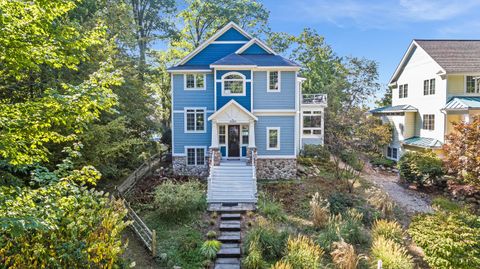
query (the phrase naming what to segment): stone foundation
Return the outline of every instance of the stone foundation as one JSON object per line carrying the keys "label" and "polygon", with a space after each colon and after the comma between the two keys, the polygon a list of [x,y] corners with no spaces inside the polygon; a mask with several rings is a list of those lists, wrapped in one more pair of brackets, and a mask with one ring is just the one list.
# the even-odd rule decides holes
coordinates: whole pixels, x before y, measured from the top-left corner
{"label": "stone foundation", "polygon": [[268,179],[272,180],[287,179],[292,179],[296,178],[297,167],[297,163],[296,159],[263,159],[259,158],[256,163],[257,179]]}
{"label": "stone foundation", "polygon": [[209,162],[208,157],[206,157],[205,164],[206,165],[200,166],[187,166],[186,161],[186,157],[174,156],[172,159],[173,172],[177,175],[188,176],[193,176],[197,177],[204,178],[208,177],[209,172],[209,168],[208,164]]}

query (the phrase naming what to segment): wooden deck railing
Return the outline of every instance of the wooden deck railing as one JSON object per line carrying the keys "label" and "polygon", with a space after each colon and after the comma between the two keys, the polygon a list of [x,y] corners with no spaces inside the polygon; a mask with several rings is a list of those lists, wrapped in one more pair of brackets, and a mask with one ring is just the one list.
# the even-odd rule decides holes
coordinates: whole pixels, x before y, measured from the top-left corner
{"label": "wooden deck railing", "polygon": [[159,165],[162,160],[162,158],[164,155],[163,153],[159,153],[154,155],[145,162],[127,177],[117,188],[117,189],[122,195],[126,195],[133,188],[137,182],[148,174],[152,174],[154,169]]}

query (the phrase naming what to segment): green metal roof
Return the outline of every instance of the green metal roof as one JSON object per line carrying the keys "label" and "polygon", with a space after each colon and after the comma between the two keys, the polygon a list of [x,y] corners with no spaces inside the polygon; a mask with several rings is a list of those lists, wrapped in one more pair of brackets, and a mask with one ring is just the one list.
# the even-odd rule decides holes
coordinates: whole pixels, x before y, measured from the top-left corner
{"label": "green metal roof", "polygon": [[390,106],[378,108],[371,110],[370,109],[370,113],[375,114],[389,113],[408,112],[417,112],[418,110],[414,107],[410,105],[398,105],[396,106]]}
{"label": "green metal roof", "polygon": [[480,97],[464,96],[457,96],[450,98],[450,99],[442,110],[461,110],[476,109],[480,109]]}
{"label": "green metal roof", "polygon": [[436,139],[431,138],[419,137],[410,137],[412,138],[405,139],[403,142],[404,145],[414,146],[418,147],[427,148],[440,148],[443,144],[443,143]]}

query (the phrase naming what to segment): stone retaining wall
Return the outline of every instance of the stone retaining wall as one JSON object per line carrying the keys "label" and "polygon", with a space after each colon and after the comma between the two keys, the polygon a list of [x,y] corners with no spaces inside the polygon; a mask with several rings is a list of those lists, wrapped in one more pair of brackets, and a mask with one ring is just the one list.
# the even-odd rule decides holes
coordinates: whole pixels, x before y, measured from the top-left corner
{"label": "stone retaining wall", "polygon": [[203,178],[207,178],[209,173],[208,169],[209,170],[208,164],[209,159],[207,156],[205,160],[205,165],[201,166],[187,166],[186,161],[186,157],[180,156],[173,156],[172,159],[173,172],[177,175],[190,176],[200,177]]}
{"label": "stone retaining wall", "polygon": [[296,178],[297,167],[297,163],[296,159],[257,159],[256,167],[257,173],[257,179],[269,179],[273,180],[284,179],[292,179]]}

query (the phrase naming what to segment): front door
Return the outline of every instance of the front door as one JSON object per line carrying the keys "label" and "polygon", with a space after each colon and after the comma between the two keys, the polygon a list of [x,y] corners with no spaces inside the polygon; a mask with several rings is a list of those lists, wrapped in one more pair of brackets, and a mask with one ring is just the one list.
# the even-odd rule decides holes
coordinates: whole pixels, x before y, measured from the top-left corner
{"label": "front door", "polygon": [[240,157],[240,126],[238,125],[229,125],[228,128],[228,157]]}

